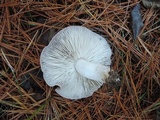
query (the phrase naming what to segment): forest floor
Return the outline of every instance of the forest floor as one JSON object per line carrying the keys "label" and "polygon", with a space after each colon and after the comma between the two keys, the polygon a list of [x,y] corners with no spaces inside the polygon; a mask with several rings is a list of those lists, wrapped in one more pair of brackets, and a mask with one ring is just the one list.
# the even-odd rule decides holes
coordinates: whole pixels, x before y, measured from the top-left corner
{"label": "forest floor", "polygon": [[[62,0],[23,0],[9,0],[1,0],[0,7],[0,119],[3,120],[65,120],[121,120],[155,120],[160,118],[160,26],[160,12],[158,9],[148,8],[144,7],[140,0],[127,1],[127,0]],[[119,87],[105,84],[90,97],[78,100],[72,100],[66,99],[58,95],[54,90],[55,89],[46,85],[40,67],[39,59],[41,51],[49,42],[53,35],[65,27],[72,25],[77,25],[84,26],[106,38],[111,46],[113,52],[112,61],[112,68],[119,73],[121,84]],[[141,7],[140,11],[142,16],[142,20],[144,24],[137,39],[133,39],[131,11],[135,5],[139,3],[140,2]]]}

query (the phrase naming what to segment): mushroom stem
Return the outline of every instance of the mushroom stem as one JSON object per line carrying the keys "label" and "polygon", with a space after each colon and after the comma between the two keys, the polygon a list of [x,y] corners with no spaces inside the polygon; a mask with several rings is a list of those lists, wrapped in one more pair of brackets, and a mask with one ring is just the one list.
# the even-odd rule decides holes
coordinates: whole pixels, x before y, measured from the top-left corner
{"label": "mushroom stem", "polygon": [[84,77],[89,78],[87,79],[93,80],[99,82],[105,83],[105,78],[106,80],[109,76],[110,67],[109,66],[105,66],[94,62],[90,62],[83,59],[78,59],[75,64],[75,68],[79,74],[83,76]]}

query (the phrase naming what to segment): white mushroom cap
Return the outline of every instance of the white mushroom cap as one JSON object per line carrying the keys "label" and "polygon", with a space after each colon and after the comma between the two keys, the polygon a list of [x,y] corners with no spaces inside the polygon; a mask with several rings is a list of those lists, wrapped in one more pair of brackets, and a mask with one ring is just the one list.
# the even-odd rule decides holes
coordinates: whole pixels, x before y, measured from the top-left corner
{"label": "white mushroom cap", "polygon": [[111,59],[111,55],[112,53],[109,45],[105,39],[99,35],[95,33],[84,27],[78,26],[69,26],[60,31],[53,37],[48,46],[45,47],[42,52],[40,58],[40,63],[43,74],[44,79],[49,86],[58,86],[55,90],[58,94],[66,98],[73,99],[78,99],[88,97],[92,95],[94,91],[95,91],[99,88],[105,83],[105,79],[108,78],[108,74],[110,70]]}

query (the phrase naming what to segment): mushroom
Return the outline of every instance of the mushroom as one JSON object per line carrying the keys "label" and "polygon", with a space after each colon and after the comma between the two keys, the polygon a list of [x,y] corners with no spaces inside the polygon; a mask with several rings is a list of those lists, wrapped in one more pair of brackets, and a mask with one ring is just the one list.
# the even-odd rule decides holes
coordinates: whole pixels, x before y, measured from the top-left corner
{"label": "mushroom", "polygon": [[105,39],[101,36],[84,27],[80,26],[70,26],[63,29],[56,34],[52,39],[48,45],[42,51],[40,58],[40,63],[43,74],[44,79],[47,84],[51,87],[56,86],[55,91],[60,95],[65,98],[72,99],[78,99],[85,98],[90,96],[97,90],[102,86],[105,81],[109,76],[110,67],[111,61],[111,56],[112,54],[111,49],[109,45]]}

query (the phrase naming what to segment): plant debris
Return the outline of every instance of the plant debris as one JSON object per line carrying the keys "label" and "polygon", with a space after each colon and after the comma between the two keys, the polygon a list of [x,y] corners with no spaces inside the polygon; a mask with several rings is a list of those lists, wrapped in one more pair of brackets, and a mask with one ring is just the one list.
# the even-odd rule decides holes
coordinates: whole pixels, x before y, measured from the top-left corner
{"label": "plant debris", "polygon": [[150,7],[156,8],[160,8],[160,0],[142,0],[144,6],[148,8],[152,8]]}
{"label": "plant debris", "polygon": [[133,9],[131,12],[132,20],[132,27],[133,35],[134,41],[138,36],[139,34],[142,27],[143,27],[143,23],[142,18],[140,11],[140,4],[138,3]]}

